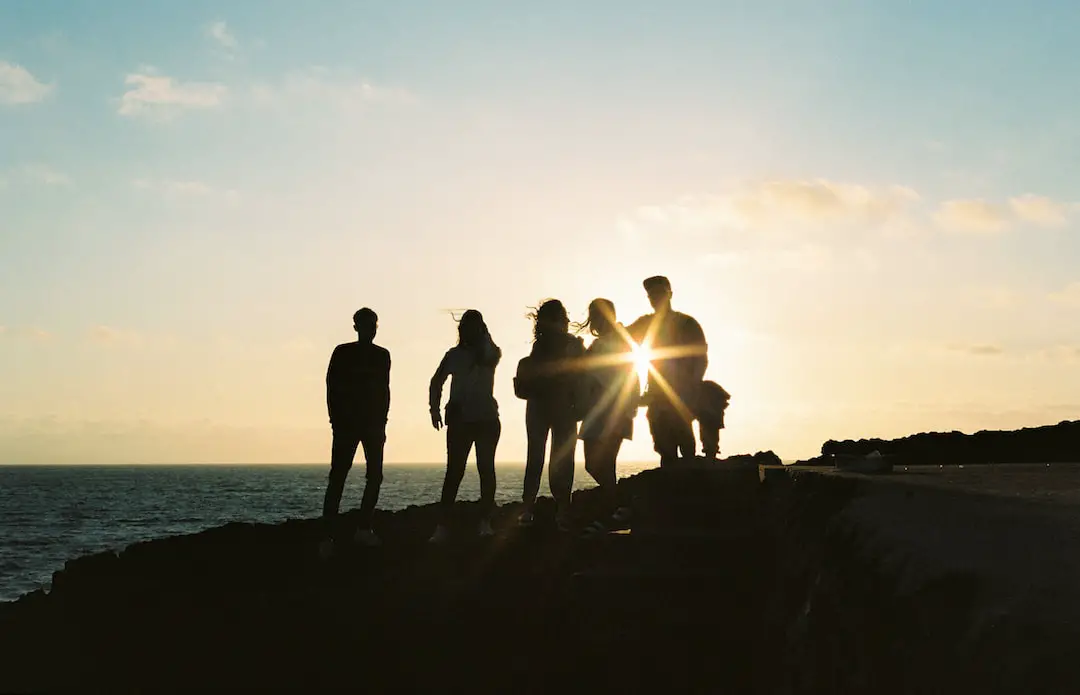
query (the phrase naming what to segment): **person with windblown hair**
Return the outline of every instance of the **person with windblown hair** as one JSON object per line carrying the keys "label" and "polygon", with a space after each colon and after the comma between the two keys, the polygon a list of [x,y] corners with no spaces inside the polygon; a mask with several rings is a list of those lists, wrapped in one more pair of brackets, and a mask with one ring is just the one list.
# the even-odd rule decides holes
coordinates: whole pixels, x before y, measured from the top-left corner
{"label": "person with windblown hair", "polygon": [[[442,543],[448,539],[450,517],[471,449],[475,446],[477,467],[481,486],[479,535],[486,537],[494,535],[490,517],[494,508],[496,487],[495,454],[501,433],[498,405],[493,393],[495,370],[501,358],[501,350],[493,341],[480,311],[470,309],[463,314],[458,324],[458,343],[445,354],[430,382],[429,401],[431,422],[436,431],[446,425],[447,466],[440,503],[440,521],[430,539],[431,543]],[[451,379],[450,395],[445,410],[445,422],[440,412],[443,388],[447,378]]]}
{"label": "person with windblown hair", "polygon": [[574,476],[577,423],[580,418],[578,400],[580,359],[585,353],[583,340],[569,333],[569,319],[566,309],[559,300],[546,300],[530,317],[534,320],[534,340],[530,354],[520,361],[514,381],[515,395],[526,401],[527,456],[523,490],[524,509],[519,518],[520,525],[529,526],[534,523],[534,508],[545,463],[549,434],[551,438],[550,462],[548,474],[550,490],[556,504],[556,524],[560,531],[571,531],[570,503]]}
{"label": "person with windblown hair", "polygon": [[618,504],[616,463],[623,440],[633,439],[633,423],[640,400],[640,384],[634,360],[631,341],[624,327],[617,322],[614,303],[599,297],[589,304],[587,320],[579,326],[579,330],[588,330],[595,338],[589,346],[583,364],[582,375],[585,412],[579,436],[584,443],[585,468],[597,483],[603,502],[602,518],[594,521],[585,529],[585,536],[596,535],[628,522],[630,509]]}

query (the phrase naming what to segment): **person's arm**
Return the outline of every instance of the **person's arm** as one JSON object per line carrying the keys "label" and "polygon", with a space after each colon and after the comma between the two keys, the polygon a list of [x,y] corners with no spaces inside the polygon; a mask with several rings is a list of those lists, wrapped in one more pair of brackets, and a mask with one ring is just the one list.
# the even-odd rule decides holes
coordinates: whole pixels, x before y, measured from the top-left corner
{"label": "person's arm", "polygon": [[442,391],[445,383],[450,374],[449,364],[452,352],[452,350],[446,353],[441,361],[430,382],[429,387],[429,409],[433,424],[438,430],[441,425],[441,411]]}
{"label": "person's arm", "polygon": [[707,343],[701,326],[695,319],[688,317],[683,341],[687,350],[686,355],[687,373],[693,383],[702,381],[708,366],[707,351]]}
{"label": "person's arm", "polygon": [[390,387],[391,357],[389,351],[385,352],[385,368],[382,377],[383,410],[382,414],[384,422],[388,422],[388,415],[390,407],[391,392]]}
{"label": "person's arm", "polygon": [[336,368],[340,362],[338,349],[335,349],[329,361],[326,377],[326,397],[328,416],[329,421],[333,424],[335,406],[337,399],[338,376]]}
{"label": "person's arm", "polygon": [[485,342],[482,349],[482,364],[493,367],[497,366],[501,359],[502,354],[501,350],[494,342],[489,333],[485,333]]}
{"label": "person's arm", "polygon": [[649,316],[642,316],[629,325],[626,330],[634,342],[640,345],[645,338],[648,330]]}

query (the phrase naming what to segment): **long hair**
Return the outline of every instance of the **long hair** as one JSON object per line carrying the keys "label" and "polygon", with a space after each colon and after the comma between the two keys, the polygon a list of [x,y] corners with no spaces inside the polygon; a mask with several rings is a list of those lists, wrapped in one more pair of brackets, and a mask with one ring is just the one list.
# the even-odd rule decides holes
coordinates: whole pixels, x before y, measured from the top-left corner
{"label": "long hair", "polygon": [[533,331],[535,344],[560,334],[566,335],[569,327],[569,317],[564,305],[558,299],[547,299],[542,302],[539,307],[531,311],[526,316],[534,321]]}
{"label": "long hair", "polygon": [[[455,317],[458,330],[458,345],[472,352],[480,364],[497,364],[501,355],[501,351],[491,338],[488,329],[481,313],[474,309],[468,309],[459,318]],[[466,331],[469,325],[476,323],[480,328],[479,333],[487,338],[495,349],[493,357],[486,357],[482,339],[480,344],[474,344],[466,339]]]}
{"label": "long hair", "polygon": [[616,314],[614,304],[611,300],[604,298],[597,298],[589,303],[587,317],[584,322],[574,324],[575,332],[580,333],[587,330],[592,336],[599,336],[607,329],[614,327]]}

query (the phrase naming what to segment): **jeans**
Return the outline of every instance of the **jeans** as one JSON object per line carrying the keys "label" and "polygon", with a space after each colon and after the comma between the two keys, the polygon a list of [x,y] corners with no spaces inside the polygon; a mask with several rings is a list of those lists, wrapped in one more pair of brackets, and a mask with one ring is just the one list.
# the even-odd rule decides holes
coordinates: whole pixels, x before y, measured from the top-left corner
{"label": "jeans", "polygon": [[569,510],[575,470],[575,454],[577,438],[577,424],[571,415],[563,413],[553,413],[538,402],[528,401],[526,408],[527,454],[523,501],[527,509],[531,509],[538,494],[543,471],[549,432],[551,436],[551,450],[549,470],[549,485],[552,496],[560,509]]}
{"label": "jeans", "polygon": [[323,517],[331,526],[331,533],[336,538],[340,538],[344,531],[340,523],[339,508],[344,486],[358,447],[362,445],[366,463],[366,482],[360,510],[360,527],[370,529],[383,478],[383,458],[385,442],[385,422],[372,425],[334,427],[330,470],[328,484],[324,498]]}
{"label": "jeans", "polygon": [[496,488],[495,455],[501,432],[501,425],[499,419],[476,422],[456,422],[447,426],[447,468],[440,502],[442,515],[445,521],[449,517],[462,479],[464,474],[471,449],[475,444],[477,467],[480,479],[481,497],[481,513],[485,518],[494,510]]}

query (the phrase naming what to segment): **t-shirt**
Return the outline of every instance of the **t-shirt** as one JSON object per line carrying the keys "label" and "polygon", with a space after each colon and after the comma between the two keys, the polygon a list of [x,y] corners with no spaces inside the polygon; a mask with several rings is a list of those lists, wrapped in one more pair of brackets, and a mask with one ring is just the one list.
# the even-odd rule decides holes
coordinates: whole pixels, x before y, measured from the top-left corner
{"label": "t-shirt", "polygon": [[332,424],[386,424],[390,402],[389,380],[391,363],[390,354],[385,348],[369,343],[354,342],[338,345],[333,352],[329,364],[326,378],[328,415]]}
{"label": "t-shirt", "polygon": [[645,315],[633,322],[627,330],[637,343],[648,342],[650,350],[660,354],[653,360],[648,382],[650,392],[655,396],[663,396],[666,391],[658,383],[657,372],[676,394],[693,393],[703,378],[707,365],[707,345],[701,325],[691,316],[676,311],[668,311]]}

